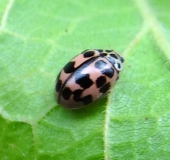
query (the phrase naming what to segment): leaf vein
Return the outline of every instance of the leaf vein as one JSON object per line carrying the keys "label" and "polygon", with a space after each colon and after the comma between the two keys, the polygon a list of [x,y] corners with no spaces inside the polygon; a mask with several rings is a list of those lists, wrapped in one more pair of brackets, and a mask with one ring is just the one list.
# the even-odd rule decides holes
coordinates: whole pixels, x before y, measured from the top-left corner
{"label": "leaf vein", "polygon": [[8,4],[7,4],[6,8],[2,17],[2,19],[0,27],[0,31],[4,29],[6,25],[7,19],[10,11],[14,3],[14,0],[9,0]]}
{"label": "leaf vein", "polygon": [[142,15],[144,19],[145,23],[145,25],[146,25],[150,28],[152,32],[154,37],[155,37],[156,42],[160,48],[163,52],[163,54],[168,58],[166,59],[170,60],[170,53],[169,55],[170,50],[170,46],[168,41],[164,30],[162,26],[155,16],[149,5],[146,0],[135,0],[136,3],[138,8]]}

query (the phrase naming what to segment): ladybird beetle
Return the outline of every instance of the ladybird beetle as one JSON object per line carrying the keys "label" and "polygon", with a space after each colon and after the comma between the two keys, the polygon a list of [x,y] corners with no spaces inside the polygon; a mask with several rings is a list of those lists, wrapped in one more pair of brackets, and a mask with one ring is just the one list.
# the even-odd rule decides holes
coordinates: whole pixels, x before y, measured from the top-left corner
{"label": "ladybird beetle", "polygon": [[57,103],[64,107],[70,108],[72,109],[79,108],[92,102],[102,97],[107,94],[111,87],[118,79],[119,72],[123,69],[123,65],[121,64],[125,61],[124,60],[121,56],[114,51],[112,50],[92,49],[88,49],[79,54],[69,61],[60,72],[56,80],[55,91],[55,95]]}

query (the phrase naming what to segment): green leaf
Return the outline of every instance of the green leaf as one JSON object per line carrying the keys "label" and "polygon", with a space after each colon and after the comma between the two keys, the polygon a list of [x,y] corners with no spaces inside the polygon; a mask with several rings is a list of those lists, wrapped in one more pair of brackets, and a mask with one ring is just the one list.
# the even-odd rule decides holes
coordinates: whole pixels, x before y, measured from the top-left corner
{"label": "green leaf", "polygon": [[[61,1],[57,0],[39,1],[27,0],[0,0],[0,124],[1,128],[0,137],[0,159],[4,160],[8,159],[12,160],[17,159],[33,159],[70,160],[74,159],[79,160],[94,160],[103,159],[107,160],[138,159],[158,159],[162,160],[169,159],[170,155],[170,94],[169,90],[170,86],[170,19],[169,0],[123,0],[119,1],[113,0],[98,1],[82,0],[65,0]],[[112,88],[111,93],[106,97],[84,108],[77,110],[71,110],[65,109],[56,104],[54,94],[55,79],[61,68],[75,55],[88,48],[113,49],[122,55],[125,60],[123,72],[120,73],[120,78],[116,85]]]}

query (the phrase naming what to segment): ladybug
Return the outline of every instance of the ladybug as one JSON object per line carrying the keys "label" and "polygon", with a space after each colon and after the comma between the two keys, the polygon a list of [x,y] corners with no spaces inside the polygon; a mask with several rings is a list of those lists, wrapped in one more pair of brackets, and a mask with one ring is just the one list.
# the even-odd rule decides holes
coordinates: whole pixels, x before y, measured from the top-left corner
{"label": "ladybug", "polygon": [[69,61],[60,72],[56,80],[55,91],[55,95],[57,103],[64,107],[70,108],[72,109],[79,108],[83,106],[91,103],[107,94],[113,84],[118,80],[119,76],[119,72],[123,69],[123,65],[121,64],[125,61],[124,60],[121,56],[114,51],[112,50],[92,49],[88,49],[79,54]]}

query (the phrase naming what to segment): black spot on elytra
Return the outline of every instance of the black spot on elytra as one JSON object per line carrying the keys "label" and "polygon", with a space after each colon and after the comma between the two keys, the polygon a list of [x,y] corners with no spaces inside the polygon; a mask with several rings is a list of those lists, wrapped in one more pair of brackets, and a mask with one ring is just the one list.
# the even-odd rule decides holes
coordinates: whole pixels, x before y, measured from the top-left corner
{"label": "black spot on elytra", "polygon": [[81,101],[82,101],[84,105],[86,105],[92,102],[92,96],[90,95],[88,95],[83,97],[82,96]]}
{"label": "black spot on elytra", "polygon": [[55,87],[57,93],[58,92],[59,92],[62,85],[62,82],[59,78],[56,84],[56,89]]}
{"label": "black spot on elytra", "polygon": [[105,76],[101,76],[97,78],[96,83],[97,88],[99,88],[105,84],[106,82],[106,77]]}
{"label": "black spot on elytra", "polygon": [[68,62],[63,69],[65,73],[70,73],[74,72],[76,68],[74,68],[74,66],[75,62]]}
{"label": "black spot on elytra", "polygon": [[121,67],[119,62],[117,65],[119,70]]}
{"label": "black spot on elytra", "polygon": [[109,68],[105,69],[101,71],[102,73],[103,74],[110,78],[112,78],[114,74],[114,69],[112,68]]}
{"label": "black spot on elytra", "polygon": [[85,58],[94,56],[95,52],[93,51],[88,51],[84,53],[83,52],[84,58]]}
{"label": "black spot on elytra", "polygon": [[72,93],[73,92],[69,89],[71,88],[65,87],[62,92],[62,95],[65,100],[68,100],[70,97]]}
{"label": "black spot on elytra", "polygon": [[79,89],[78,89],[74,91],[73,94],[73,99],[76,101],[80,101],[81,93],[82,95],[83,90]]}
{"label": "black spot on elytra", "polygon": [[83,92],[83,90],[79,89],[77,91],[76,89],[73,93],[73,97],[74,101],[78,102],[82,102],[85,106],[86,105],[92,102],[92,97],[93,96],[89,95],[82,97],[81,96]]}
{"label": "black spot on elytra", "polygon": [[93,81],[90,79],[89,74],[77,74],[76,76],[75,74],[75,79],[76,83],[80,85],[82,88],[86,89],[93,85]]}
{"label": "black spot on elytra", "polygon": [[95,68],[99,69],[100,70],[104,68],[107,64],[107,63],[102,60],[98,60],[95,64]]}
{"label": "black spot on elytra", "polygon": [[120,61],[123,63],[124,62],[124,58],[122,57],[120,57]]}
{"label": "black spot on elytra", "polygon": [[113,52],[113,50],[104,50],[107,52]]}
{"label": "black spot on elytra", "polygon": [[101,49],[95,49],[99,52],[102,53],[104,51]]}
{"label": "black spot on elytra", "polygon": [[104,57],[108,55],[109,54],[105,53],[101,53],[101,55],[99,56]]}
{"label": "black spot on elytra", "polygon": [[110,56],[116,59],[118,59],[118,57],[114,54],[110,54]]}
{"label": "black spot on elytra", "polygon": [[104,94],[108,92],[107,91],[110,89],[110,85],[111,86],[109,82],[107,83],[103,86],[101,87],[99,91]]}

